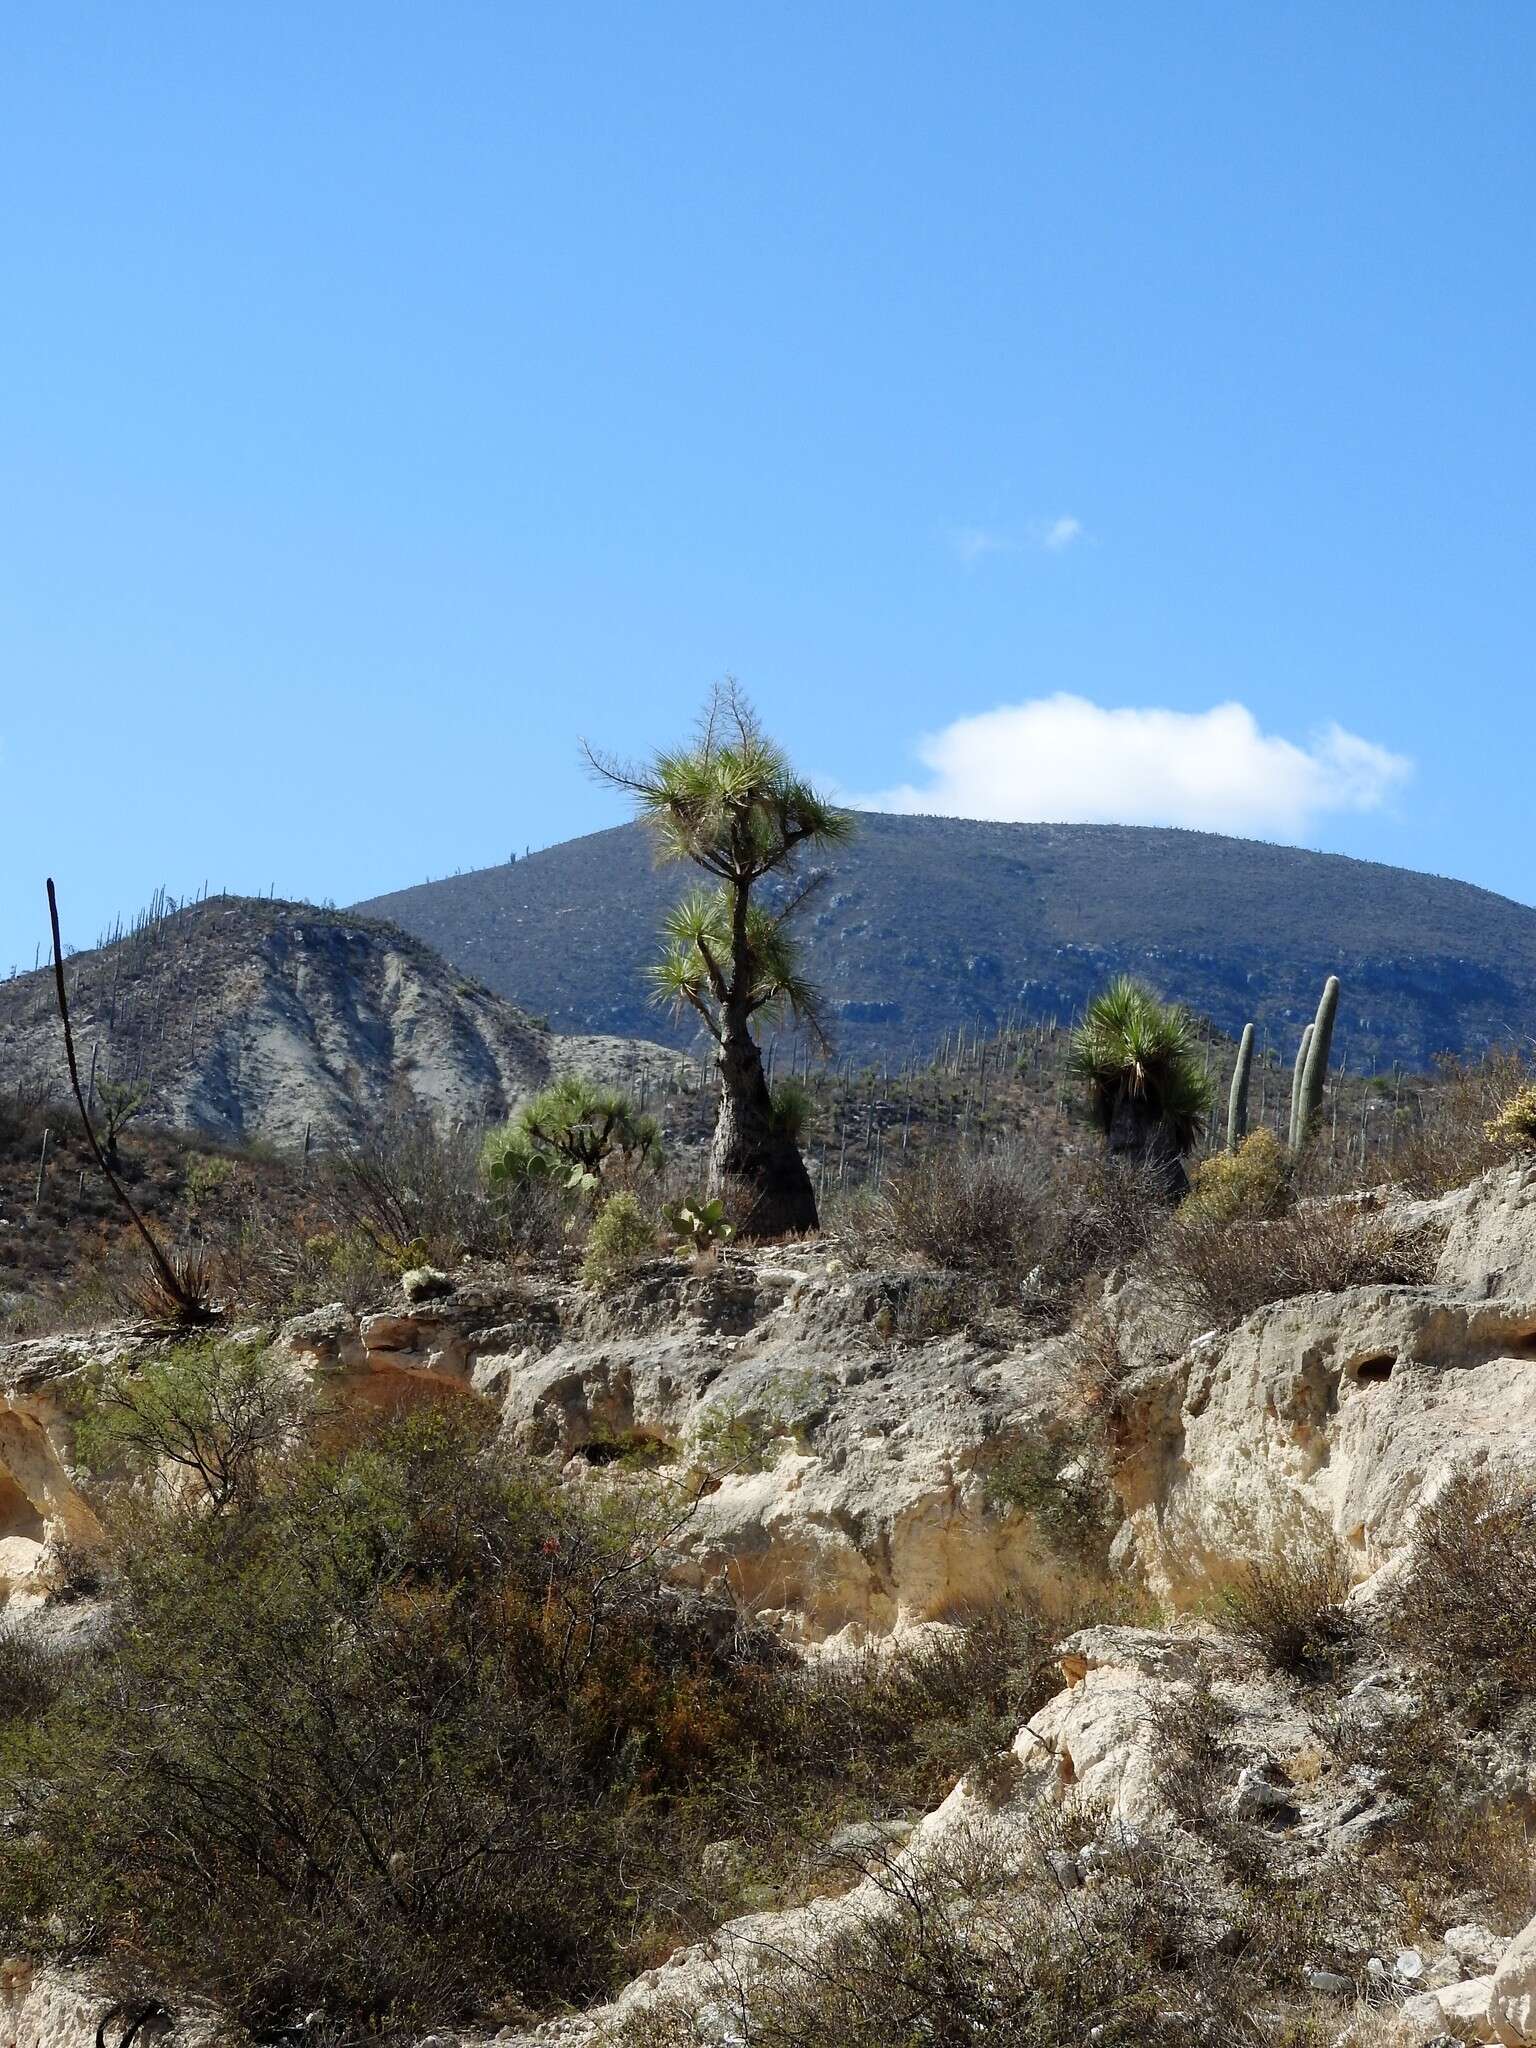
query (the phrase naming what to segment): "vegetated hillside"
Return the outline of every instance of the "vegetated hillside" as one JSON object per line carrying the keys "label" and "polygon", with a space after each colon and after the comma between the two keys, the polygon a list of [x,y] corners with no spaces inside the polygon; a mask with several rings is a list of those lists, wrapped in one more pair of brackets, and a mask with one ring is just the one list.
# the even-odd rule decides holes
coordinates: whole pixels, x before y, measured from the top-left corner
{"label": "vegetated hillside", "polygon": [[[416,1107],[468,1122],[491,1122],[567,1066],[626,1073],[645,1050],[598,1040],[556,1041],[542,1024],[451,967],[419,939],[375,919],[287,902],[217,896],[178,908],[158,907],[117,942],[67,958],[68,987],[82,1074],[148,1088],[143,1118],[225,1139],[258,1138],[289,1145],[353,1134],[384,1111]],[[44,969],[0,983],[0,1073],[17,1099],[46,1099],[63,1093],[66,1075],[52,971]]]}
{"label": "vegetated hillside", "polygon": [[[1010,1018],[1066,1018],[1113,973],[1132,970],[1234,1033],[1251,1017],[1287,1057],[1328,972],[1340,972],[1345,990],[1336,1050],[1353,1067],[1426,1066],[1441,1052],[1471,1052],[1536,1027],[1536,911],[1467,884],[1338,856],[1194,832],[1132,826],[1019,824],[865,814],[853,843],[834,857],[827,891],[805,923],[809,971],[833,1001],[840,1047],[863,1061],[925,1056],[955,1026],[990,1028]],[[575,839],[512,863],[383,895],[357,907],[393,919],[495,990],[547,1015],[555,1029],[687,1038],[650,1004],[643,976],[663,910],[685,884],[680,872],[655,869],[644,834],[631,825]]]}

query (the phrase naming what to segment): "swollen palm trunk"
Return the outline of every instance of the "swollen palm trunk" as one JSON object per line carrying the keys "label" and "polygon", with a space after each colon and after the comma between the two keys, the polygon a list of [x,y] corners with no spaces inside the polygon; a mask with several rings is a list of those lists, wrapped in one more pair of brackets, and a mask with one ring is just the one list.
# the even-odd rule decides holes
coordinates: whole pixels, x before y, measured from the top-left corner
{"label": "swollen palm trunk", "polygon": [[1109,1156],[1128,1160],[1149,1171],[1167,1198],[1178,1202],[1189,1192],[1190,1182],[1182,1155],[1161,1117],[1152,1112],[1144,1098],[1125,1092],[1118,1098],[1107,1134]]}
{"label": "swollen palm trunk", "polygon": [[750,1203],[737,1228],[741,1236],[768,1237],[818,1229],[818,1217],[814,1191],[797,1143],[775,1127],[771,1099],[758,1049],[749,1033],[728,1036],[716,1054],[722,1096],[711,1151],[709,1183],[712,1194],[738,1189]]}

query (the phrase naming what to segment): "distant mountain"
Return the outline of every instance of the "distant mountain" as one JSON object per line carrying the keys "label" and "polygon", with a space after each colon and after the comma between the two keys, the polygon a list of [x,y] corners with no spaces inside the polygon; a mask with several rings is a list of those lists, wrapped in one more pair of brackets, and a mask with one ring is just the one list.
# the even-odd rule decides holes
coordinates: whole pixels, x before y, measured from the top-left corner
{"label": "distant mountain", "polygon": [[[377,919],[286,902],[219,897],[146,918],[130,936],[65,962],[81,1070],[150,1086],[146,1117],[226,1139],[257,1137],[284,1144],[301,1143],[307,1127],[320,1143],[354,1132],[382,1110],[416,1108],[475,1123],[498,1119],[555,1074],[572,1068],[627,1079],[638,1061],[670,1069],[675,1061],[658,1048],[591,1036],[561,1038],[445,961],[418,938]],[[0,982],[0,1074],[6,1087],[28,1095],[59,1094],[68,1085],[51,968]]]}
{"label": "distant mountain", "polygon": [[[1010,824],[866,813],[854,842],[836,855],[828,888],[806,926],[809,970],[831,998],[841,1046],[861,1060],[924,1055],[955,1025],[990,1027],[1009,1015],[1067,1018],[1111,973],[1133,971],[1235,1033],[1251,1016],[1278,1046],[1292,1044],[1329,971],[1344,977],[1338,1048],[1353,1066],[1427,1065],[1441,1051],[1474,1052],[1506,1036],[1536,1031],[1536,911],[1467,884],[1338,856],[1188,831],[1140,827]],[[372,898],[358,912],[389,917],[493,989],[546,1015],[555,1029],[690,1040],[649,1004],[642,974],[663,911],[685,882],[679,871],[656,870],[641,829],[629,825],[575,839],[514,862]]]}

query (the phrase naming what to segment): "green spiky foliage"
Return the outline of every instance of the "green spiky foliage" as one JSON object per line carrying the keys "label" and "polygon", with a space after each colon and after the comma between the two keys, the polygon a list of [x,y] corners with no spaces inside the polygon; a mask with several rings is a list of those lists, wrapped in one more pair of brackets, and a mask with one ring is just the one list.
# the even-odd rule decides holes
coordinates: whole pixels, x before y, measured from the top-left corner
{"label": "green spiky foliage", "polygon": [[1341,984],[1337,975],[1328,977],[1316,1014],[1303,1068],[1296,1145],[1303,1145],[1313,1131],[1320,1116],[1330,1060],[1332,1039],[1339,1001]]}
{"label": "green spiky foliage", "polygon": [[1250,1022],[1245,1025],[1240,1042],[1229,1094],[1227,1129],[1227,1151],[1236,1152],[1248,1130],[1248,1101],[1256,1026]]}
{"label": "green spiky foliage", "polygon": [[749,902],[739,951],[735,951],[733,894],[728,886],[692,889],[668,914],[663,924],[664,952],[646,973],[655,1000],[680,1015],[691,1006],[703,1016],[716,1036],[721,1001],[714,982],[720,963],[733,961],[745,988],[748,1016],[790,1017],[824,1038],[819,992],[798,970],[798,946],[786,924],[784,909]]}
{"label": "green spiky foliage", "polygon": [[1301,1111],[1304,1073],[1315,1026],[1310,1022],[1303,1031],[1293,1068],[1293,1079],[1288,1139],[1289,1148],[1294,1151],[1298,1148],[1301,1124]]}
{"label": "green spiky foliage", "polygon": [[1155,1172],[1172,1195],[1188,1188],[1182,1157],[1200,1138],[1212,1105],[1212,1086],[1201,1066],[1190,1016],[1182,1007],[1162,1002],[1148,987],[1129,977],[1120,977],[1091,1002],[1073,1038],[1071,1056],[1074,1069],[1087,1085],[1091,1110],[1112,1155],[1135,1158]]}
{"label": "green spiky foliage", "polygon": [[824,1040],[819,994],[802,972],[792,925],[823,877],[796,872],[808,851],[841,845],[851,831],[851,818],[796,775],[783,751],[767,737],[745,696],[729,681],[715,690],[693,745],[659,753],[644,766],[627,768],[587,751],[595,771],[628,794],[652,836],[659,861],[692,864],[709,879],[685,895],[665,922],[663,953],[650,976],[654,998],[680,1015],[696,1015],[715,1043],[720,1102],[710,1162],[710,1192],[733,1187],[746,1196],[742,1234],[763,1237],[817,1227],[815,1195],[792,1131],[775,1113],[754,1031],[763,1017],[789,1020]]}
{"label": "green spiky foliage", "polygon": [[562,1178],[572,1189],[595,1190],[606,1161],[615,1153],[636,1164],[659,1164],[662,1155],[657,1119],[638,1112],[620,1090],[601,1087],[581,1076],[569,1075],[554,1083],[518,1110],[508,1124],[488,1136],[482,1157],[487,1177],[492,1184],[515,1184],[542,1177]]}

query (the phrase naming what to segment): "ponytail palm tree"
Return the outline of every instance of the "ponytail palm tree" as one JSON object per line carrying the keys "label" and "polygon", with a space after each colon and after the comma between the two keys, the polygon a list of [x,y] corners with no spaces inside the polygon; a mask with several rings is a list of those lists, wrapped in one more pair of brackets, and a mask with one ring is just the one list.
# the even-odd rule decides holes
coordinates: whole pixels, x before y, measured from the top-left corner
{"label": "ponytail palm tree", "polygon": [[1191,1018],[1183,1008],[1161,1002],[1149,988],[1129,977],[1120,977],[1091,1002],[1072,1041],[1072,1066],[1087,1084],[1092,1112],[1113,1156],[1129,1157],[1151,1168],[1171,1195],[1187,1191],[1188,1181],[1182,1158],[1200,1138],[1212,1104],[1212,1085],[1200,1066]]}
{"label": "ponytail palm tree", "polygon": [[[759,1018],[786,1016],[826,1041],[818,993],[802,972],[792,923],[823,877],[795,873],[806,850],[840,844],[850,835],[851,818],[795,775],[783,751],[766,737],[748,700],[729,681],[715,689],[693,746],[659,753],[644,766],[626,767],[586,750],[595,772],[630,795],[662,862],[688,862],[710,879],[686,893],[665,921],[662,956],[649,973],[654,996],[678,1015],[696,1012],[714,1041],[720,1100],[708,1175],[712,1192],[735,1184],[750,1197],[743,1234],[767,1236],[817,1227],[815,1193],[790,1125],[775,1112],[753,1026]],[[778,877],[787,883],[770,901],[760,886]]]}

